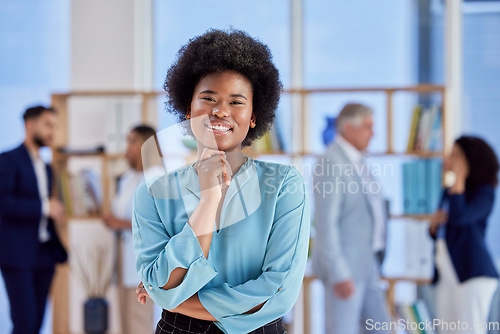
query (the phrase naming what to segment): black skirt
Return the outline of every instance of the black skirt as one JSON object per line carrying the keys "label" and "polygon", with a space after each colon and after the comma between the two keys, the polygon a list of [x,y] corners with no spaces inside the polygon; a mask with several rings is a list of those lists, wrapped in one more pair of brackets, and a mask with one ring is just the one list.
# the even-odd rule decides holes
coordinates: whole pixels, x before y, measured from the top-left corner
{"label": "black skirt", "polygon": [[[158,323],[156,329],[155,334],[197,334],[204,333],[209,334],[216,333],[218,334],[223,333],[216,324],[212,321],[201,320],[177,313],[170,312],[164,309],[162,313],[162,317]],[[287,334],[283,326],[282,318],[279,318],[251,332],[253,334]]]}

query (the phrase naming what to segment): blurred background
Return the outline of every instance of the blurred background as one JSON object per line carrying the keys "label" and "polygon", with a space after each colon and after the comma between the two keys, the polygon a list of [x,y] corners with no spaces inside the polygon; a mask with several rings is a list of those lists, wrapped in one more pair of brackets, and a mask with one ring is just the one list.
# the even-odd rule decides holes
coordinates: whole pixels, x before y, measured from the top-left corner
{"label": "blurred background", "polygon": [[[290,163],[299,167],[308,181],[310,167],[325,148],[324,133],[328,126],[328,118],[335,117],[346,102],[358,101],[374,108],[375,135],[370,145],[370,162],[390,168],[379,177],[391,210],[388,247],[383,275],[389,278],[386,283],[394,298],[391,307],[399,303],[412,303],[421,297],[421,285],[426,285],[432,274],[432,247],[424,234],[429,212],[408,212],[404,206],[405,187],[403,165],[422,159],[441,159],[459,134],[480,135],[500,153],[500,137],[497,130],[500,120],[500,1],[450,0],[259,0],[247,1],[99,0],[0,0],[0,152],[15,148],[24,138],[22,114],[27,107],[40,104],[53,105],[60,114],[56,146],[88,152],[62,155],[48,149],[42,153],[46,161],[53,161],[59,171],[77,174],[84,170],[93,170],[99,183],[98,189],[101,199],[95,212],[72,212],[63,228],[65,242],[71,247],[85,247],[94,242],[96,233],[102,236],[99,242],[112,248],[114,237],[100,222],[114,192],[115,178],[127,168],[123,158],[126,135],[135,124],[146,123],[161,131],[176,122],[165,111],[162,89],[166,73],[181,46],[210,28],[243,29],[269,46],[285,89],[278,111],[272,135],[254,146],[249,153],[262,159]],[[81,305],[87,296],[78,288],[80,280],[70,271],[71,263],[58,271],[59,308],[51,300],[44,324],[44,333],[82,333]],[[322,286],[312,278],[293,311],[286,318],[291,333],[322,333]],[[418,105],[424,110],[438,108],[441,122],[429,146],[417,149],[411,145],[412,117]],[[487,230],[487,243],[496,263],[500,267],[500,203],[497,199]],[[0,333],[8,333],[10,328],[9,308],[3,282],[0,286]],[[171,144],[169,153],[181,164],[190,149],[181,141]],[[112,283],[107,297],[110,302],[110,333],[121,333],[114,317],[114,292]],[[500,303],[498,297],[493,300],[497,311]],[[412,261],[422,265],[416,269]],[[415,175],[417,182],[424,175]]]}

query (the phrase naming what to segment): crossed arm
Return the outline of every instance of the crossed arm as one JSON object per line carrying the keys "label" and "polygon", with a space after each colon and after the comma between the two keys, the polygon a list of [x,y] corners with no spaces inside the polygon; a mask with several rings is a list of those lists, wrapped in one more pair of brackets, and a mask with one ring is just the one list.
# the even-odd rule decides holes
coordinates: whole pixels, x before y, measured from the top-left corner
{"label": "crossed arm", "polygon": [[[201,303],[199,299],[197,294],[195,294],[182,303],[174,309],[169,311],[176,313],[178,313],[195,318],[210,321],[217,321],[205,308]],[[138,301],[144,304],[147,302],[147,297],[149,297],[144,287],[142,281],[137,288],[136,292]],[[181,281],[187,271],[183,268],[177,268],[172,272],[172,276],[176,276],[178,277],[182,276]],[[265,302],[260,304],[248,311],[242,314],[251,314],[256,312],[261,309]],[[169,287],[165,286],[161,288],[168,291]],[[176,269],[180,269],[177,272]]]}
{"label": "crossed arm", "polygon": [[148,192],[143,183],[136,192],[133,217],[134,247],[137,258],[137,269],[145,285],[145,291],[138,293],[139,300],[147,293],[157,304],[166,309],[204,320],[219,321],[227,328],[241,328],[243,323],[238,319],[243,316],[257,317],[264,324],[284,314],[290,309],[297,298],[305,269],[309,237],[309,214],[306,204],[304,186],[300,175],[296,171],[283,182],[295,187],[295,192],[282,191],[278,196],[274,212],[273,225],[267,241],[266,251],[261,275],[256,278],[235,286],[224,283],[219,286],[201,289],[218,274],[207,259],[209,244],[205,250],[205,240],[199,238],[190,224],[185,224],[181,231],[173,236],[168,236],[158,213],[155,201]]}

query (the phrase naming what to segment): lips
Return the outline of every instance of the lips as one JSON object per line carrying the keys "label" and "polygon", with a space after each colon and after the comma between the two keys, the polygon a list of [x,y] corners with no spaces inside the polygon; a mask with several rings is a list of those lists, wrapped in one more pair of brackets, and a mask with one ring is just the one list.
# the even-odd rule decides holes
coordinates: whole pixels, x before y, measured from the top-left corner
{"label": "lips", "polygon": [[226,134],[231,132],[232,130],[232,126],[229,122],[221,121],[212,121],[208,123],[203,124],[205,125],[204,126],[214,133],[217,134]]}

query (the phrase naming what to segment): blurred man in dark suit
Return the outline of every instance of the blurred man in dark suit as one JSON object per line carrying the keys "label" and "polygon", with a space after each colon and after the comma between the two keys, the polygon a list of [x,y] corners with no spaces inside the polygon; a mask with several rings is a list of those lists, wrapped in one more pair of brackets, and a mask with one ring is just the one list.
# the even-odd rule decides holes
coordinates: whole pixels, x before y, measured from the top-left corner
{"label": "blurred man in dark suit", "polygon": [[39,149],[44,146],[49,146],[53,141],[56,123],[56,112],[50,108],[39,106],[25,110],[24,117],[26,136],[24,142],[18,147],[0,155],[0,266],[10,303],[11,318],[13,323],[13,334],[38,334],[43,320],[46,302],[55,268],[55,262],[66,262],[67,254],[58,237],[53,221],[60,219],[63,214],[63,206],[58,200],[52,197],[52,168],[40,159]]}

